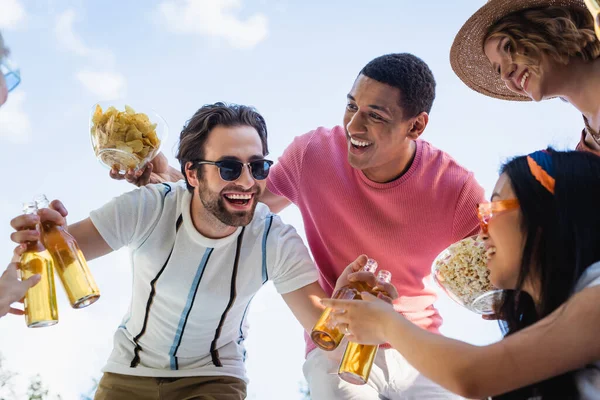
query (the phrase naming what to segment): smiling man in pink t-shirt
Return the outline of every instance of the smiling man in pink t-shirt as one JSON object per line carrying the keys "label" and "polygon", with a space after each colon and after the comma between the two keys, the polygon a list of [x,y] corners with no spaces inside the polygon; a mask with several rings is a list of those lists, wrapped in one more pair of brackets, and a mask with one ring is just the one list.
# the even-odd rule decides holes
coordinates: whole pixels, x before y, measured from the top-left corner
{"label": "smiling man in pink t-shirt", "polygon": [[[409,54],[390,54],[372,60],[359,74],[348,95],[343,124],[330,129],[322,127],[296,138],[273,168],[268,181],[268,192],[263,199],[276,213],[291,203],[297,204],[302,214],[308,243],[320,272],[320,284],[327,293],[331,294],[337,280],[347,264],[362,252],[377,260],[381,268],[392,272],[392,281],[401,296],[394,302],[395,309],[416,324],[435,333],[443,321],[433,305],[437,295],[429,284],[430,267],[435,256],[450,244],[478,231],[476,204],[484,200],[484,192],[472,174],[447,155],[419,138],[426,128],[435,94],[435,80],[428,66],[421,59]],[[318,349],[307,339],[307,359],[304,370],[313,399],[447,399],[456,397],[423,377],[394,350],[385,347],[378,352],[368,385],[354,386],[339,379],[335,373],[339,362],[339,352],[329,354]]]}
{"label": "smiling man in pink t-shirt", "polygon": [[[343,125],[330,128],[321,127],[295,138],[271,171],[263,200],[275,213],[293,203],[300,208],[303,219],[308,243],[320,273],[320,285],[330,295],[342,271],[361,252],[377,260],[381,269],[392,271],[392,281],[401,296],[393,302],[395,309],[422,328],[436,332],[443,321],[433,306],[437,296],[430,284],[430,267],[436,255],[451,244],[478,231],[476,204],[484,200],[484,192],[472,174],[446,154],[419,138],[427,126],[435,94],[435,80],[428,66],[420,59],[410,54],[390,54],[374,59],[362,69],[348,94]],[[452,399],[456,397],[418,373],[396,350],[383,346],[378,353],[367,385],[357,387],[338,378],[337,370],[345,343],[331,354],[315,348],[307,335],[307,359],[303,368],[313,400],[428,399]],[[141,184],[176,179],[177,171],[168,166],[162,155],[141,176],[127,175],[128,180]]]}

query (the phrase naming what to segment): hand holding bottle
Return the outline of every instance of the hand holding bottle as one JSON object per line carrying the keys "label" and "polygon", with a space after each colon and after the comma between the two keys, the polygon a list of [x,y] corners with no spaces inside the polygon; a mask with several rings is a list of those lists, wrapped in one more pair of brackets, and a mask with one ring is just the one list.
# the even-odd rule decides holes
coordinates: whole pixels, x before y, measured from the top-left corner
{"label": "hand holding bottle", "polygon": [[338,279],[336,283],[335,293],[341,288],[352,284],[363,283],[374,291],[378,293],[377,297],[389,303],[399,297],[399,295],[395,287],[390,283],[388,283],[377,280],[375,273],[367,268],[364,268],[369,260],[366,255],[361,255],[353,262],[347,266]]}
{"label": "hand holding bottle", "polygon": [[41,222],[51,222],[57,225],[66,226],[66,217],[68,213],[61,201],[55,199],[50,205],[50,207],[39,210],[37,213],[29,214],[23,214],[11,220],[10,224],[15,231],[10,236],[12,241],[19,244],[14,251],[15,257],[20,257],[25,251],[26,247],[22,246],[28,242],[40,240],[40,232],[36,229],[31,229]]}
{"label": "hand holding bottle", "polygon": [[389,303],[364,291],[361,295],[364,301],[346,300],[323,299],[322,303],[327,307],[333,308],[332,319],[338,326],[342,325],[346,327],[348,332],[346,336],[350,342],[375,345],[386,343],[387,339],[387,335],[386,330],[389,322],[396,318],[404,318],[397,313]]}
{"label": "hand holding bottle", "polygon": [[22,281],[18,279],[18,264],[14,262],[11,262],[0,278],[0,317],[4,316],[8,313],[16,315],[22,315],[24,314],[23,310],[11,307],[11,304],[22,301],[28,289],[34,286],[40,281],[41,277],[40,275],[34,275],[27,279]]}

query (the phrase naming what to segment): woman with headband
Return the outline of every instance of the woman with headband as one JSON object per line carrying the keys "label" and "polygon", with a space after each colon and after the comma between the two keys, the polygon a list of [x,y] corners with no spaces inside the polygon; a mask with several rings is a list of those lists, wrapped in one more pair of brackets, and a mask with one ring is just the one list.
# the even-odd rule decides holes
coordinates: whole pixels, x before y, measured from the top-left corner
{"label": "woman with headband", "polygon": [[505,339],[487,346],[477,346],[432,334],[418,328],[393,310],[388,304],[366,293],[360,301],[323,300],[324,305],[334,307],[336,321],[348,335],[350,341],[367,344],[389,343],[426,377],[461,396],[472,398],[563,400],[600,398],[600,341],[597,336],[600,325],[600,215],[581,204],[600,204],[600,157],[586,152],[556,152],[548,149],[513,159],[503,167],[490,202],[479,205],[479,217],[487,251],[487,261],[492,284],[504,291],[500,309]]}
{"label": "woman with headband", "polygon": [[450,59],[453,70],[462,81],[473,90],[491,97],[513,101],[537,101],[558,97],[576,107],[583,114],[585,126],[576,149],[593,152],[600,155],[600,41],[595,37],[594,20],[583,0],[490,0],[466,22],[458,33],[452,46]]}

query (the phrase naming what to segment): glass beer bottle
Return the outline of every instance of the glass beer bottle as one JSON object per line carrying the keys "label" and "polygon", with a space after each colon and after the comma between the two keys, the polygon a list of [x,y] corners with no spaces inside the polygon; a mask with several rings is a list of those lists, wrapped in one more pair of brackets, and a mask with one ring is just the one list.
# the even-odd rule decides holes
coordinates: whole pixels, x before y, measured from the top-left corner
{"label": "glass beer bottle", "polygon": [[[311,340],[320,348],[327,351],[332,351],[336,349],[343,339],[344,335],[333,323],[331,316],[332,308],[328,307],[323,311],[321,316],[311,331]],[[332,298],[345,300],[359,298],[360,300],[360,292],[373,290],[364,282],[353,282],[348,285],[341,288],[335,292]],[[360,270],[374,273],[378,266],[376,260],[369,259],[364,267]]]}
{"label": "glass beer bottle", "polygon": [[[26,325],[30,328],[45,327],[55,325],[58,321],[58,307],[56,298],[53,261],[51,255],[40,241],[28,242],[26,251],[21,255],[19,268],[21,279],[25,280],[36,274],[40,274],[41,278],[40,282],[31,288],[27,290],[24,300],[24,310]],[[24,203],[24,214],[33,214],[37,212],[36,202]],[[35,226],[38,230],[40,226]]]}
{"label": "glass beer bottle", "polygon": [[[358,385],[365,385],[368,381],[372,366],[378,350],[379,345],[370,345],[358,344],[353,342],[349,342],[344,353],[342,360],[339,367],[338,374],[340,378],[347,382]],[[377,275],[378,280],[387,283],[391,282],[391,272],[382,270]],[[375,295],[379,293],[388,294],[377,290],[371,290],[370,292]]]}
{"label": "glass beer bottle", "polygon": [[[69,299],[71,306],[76,309],[83,308],[95,302],[100,296],[100,292],[90,271],[86,261],[76,241],[63,227],[50,222],[45,222],[41,224],[41,239],[53,258],[55,267],[61,281]],[[50,205],[45,195],[41,195],[36,198],[37,209],[46,208]]]}

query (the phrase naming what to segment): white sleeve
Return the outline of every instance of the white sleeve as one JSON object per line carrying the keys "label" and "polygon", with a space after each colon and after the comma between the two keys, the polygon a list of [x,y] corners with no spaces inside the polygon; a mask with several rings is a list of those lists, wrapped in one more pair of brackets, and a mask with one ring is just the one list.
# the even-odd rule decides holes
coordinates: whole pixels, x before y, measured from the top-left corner
{"label": "white sleeve", "polygon": [[284,224],[278,216],[274,216],[268,237],[268,245],[270,249],[266,250],[275,257],[268,257],[267,266],[270,280],[272,280],[278,293],[285,294],[301,288],[318,280],[319,275],[316,267],[309,254],[308,250],[300,237],[292,226]]}
{"label": "white sleeve", "polygon": [[579,279],[575,287],[575,293],[587,288],[600,285],[600,262],[596,262],[588,267],[583,273]]}
{"label": "white sleeve", "polygon": [[125,246],[136,248],[140,246],[153,230],[161,215],[165,195],[170,190],[168,186],[161,184],[156,185],[148,185],[116,197],[100,208],[90,213],[90,219],[102,237],[113,250],[117,250]]}

